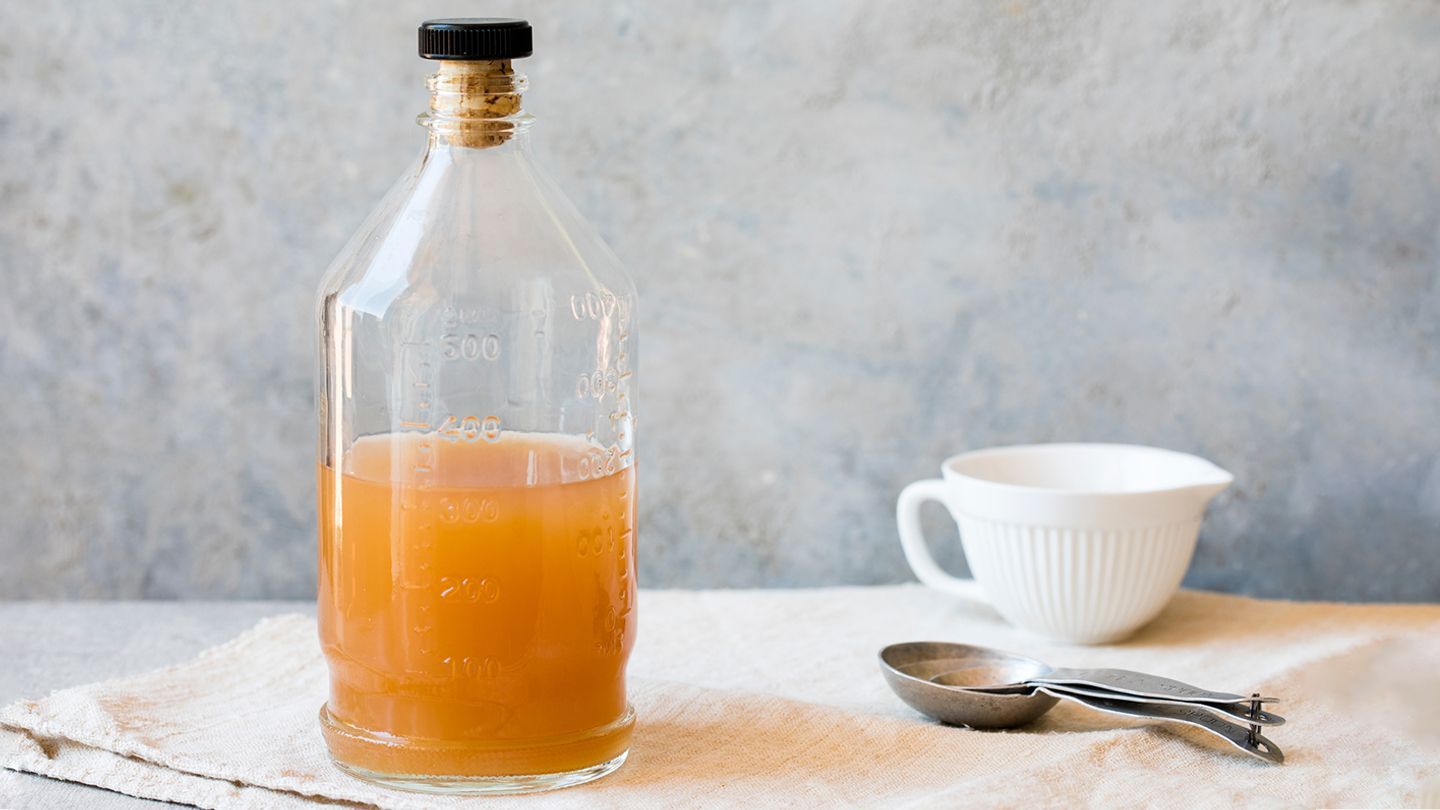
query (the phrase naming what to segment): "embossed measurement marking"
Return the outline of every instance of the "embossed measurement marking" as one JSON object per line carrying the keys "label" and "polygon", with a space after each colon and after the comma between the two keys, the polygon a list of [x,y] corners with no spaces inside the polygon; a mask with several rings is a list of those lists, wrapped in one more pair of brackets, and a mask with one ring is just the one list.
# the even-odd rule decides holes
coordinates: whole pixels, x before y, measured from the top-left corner
{"label": "embossed measurement marking", "polygon": [[451,333],[443,335],[440,340],[442,358],[446,360],[481,360],[494,361],[499,358],[501,351],[501,340],[498,334],[492,333],[482,335],[473,333]]}
{"label": "embossed measurement marking", "polygon": [[471,496],[462,497],[444,497],[439,500],[440,518],[442,522],[453,524],[470,524],[494,522],[499,516],[499,507],[494,499]]}
{"label": "embossed measurement marking", "polygon": [[608,549],[613,549],[615,544],[615,536],[613,527],[580,530],[576,540],[576,555],[582,558],[599,556]]}
{"label": "embossed measurement marking", "polygon": [[407,479],[400,488],[400,520],[398,594],[405,616],[412,621],[405,647],[404,666],[408,673],[424,673],[432,670],[436,650],[434,576],[434,535],[438,521],[425,494],[434,484],[436,447],[430,431],[434,424],[433,403],[434,367],[430,342],[410,340],[402,343],[402,366],[408,370],[409,386],[402,396],[399,422],[402,429],[421,433],[417,441],[401,443],[399,447]]}
{"label": "embossed measurement marking", "polygon": [[483,417],[469,415],[462,418],[451,414],[440,423],[437,433],[444,439],[452,444],[462,442],[471,443],[482,440],[491,443],[498,441],[503,431],[500,417],[493,415]]}
{"label": "embossed measurement marking", "polygon": [[501,663],[492,657],[470,656],[457,657],[453,656],[447,656],[440,662],[443,666],[448,667],[450,676],[454,678],[466,678],[470,679],[498,677],[502,671]]}
{"label": "embossed measurement marking", "polygon": [[620,300],[614,293],[608,290],[597,293],[592,291],[581,294],[572,294],[569,298],[569,305],[572,316],[577,320],[598,320],[613,316]]}
{"label": "embossed measurement marking", "polygon": [[439,596],[442,601],[466,603],[482,603],[491,604],[499,599],[499,585],[493,578],[483,577],[461,577],[441,576],[439,580]]}

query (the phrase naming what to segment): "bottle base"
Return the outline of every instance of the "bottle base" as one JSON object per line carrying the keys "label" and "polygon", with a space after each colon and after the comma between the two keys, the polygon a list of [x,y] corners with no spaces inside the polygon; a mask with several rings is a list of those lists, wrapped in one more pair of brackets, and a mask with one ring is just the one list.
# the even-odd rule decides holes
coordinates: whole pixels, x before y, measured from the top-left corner
{"label": "bottle base", "polygon": [[422,793],[452,795],[509,795],[534,793],[576,786],[596,780],[613,772],[622,766],[628,757],[628,748],[612,759],[592,766],[564,772],[513,776],[448,776],[382,773],[332,759],[337,768],[351,776],[387,788]]}
{"label": "bottle base", "polygon": [[611,724],[564,736],[516,742],[445,741],[425,738],[403,738],[350,725],[332,715],[326,705],[320,709],[320,725],[332,762],[345,774],[389,788],[439,794],[513,794],[545,791],[582,784],[612,773],[623,764],[628,754],[635,717],[634,708],[627,705],[624,714]]}

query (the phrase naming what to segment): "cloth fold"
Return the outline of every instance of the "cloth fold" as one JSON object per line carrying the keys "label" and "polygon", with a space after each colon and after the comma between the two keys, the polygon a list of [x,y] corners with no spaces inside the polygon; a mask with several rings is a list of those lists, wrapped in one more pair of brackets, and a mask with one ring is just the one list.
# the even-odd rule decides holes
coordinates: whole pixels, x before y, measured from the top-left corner
{"label": "cloth fold", "polygon": [[[1440,606],[1353,606],[1274,602],[1183,592],[1157,626],[1130,644],[1109,648],[1056,647],[1014,634],[984,610],[911,587],[791,592],[647,593],[640,603],[651,653],[637,653],[630,695],[640,717],[630,759],[617,773],[589,785],[536,797],[450,798],[385,790],[348,777],[330,765],[315,719],[327,686],[312,619],[298,614],[275,617],[185,663],[135,676],[58,691],[43,699],[16,702],[0,712],[0,765],[149,798],[216,808],[554,806],[1051,806],[1083,804],[1225,806],[1424,805],[1440,772],[1440,702],[1420,690],[1440,672]],[[1271,734],[1288,754],[1285,766],[1265,766],[1192,729],[1125,722],[1063,703],[1030,728],[984,733],[936,725],[913,713],[886,692],[873,663],[877,638],[892,640],[938,637],[1002,646],[1066,666],[1120,666],[1183,678],[1211,688],[1260,688],[1285,700],[1275,708],[1291,720]],[[1254,681],[1235,683],[1237,671],[1253,672]]]}

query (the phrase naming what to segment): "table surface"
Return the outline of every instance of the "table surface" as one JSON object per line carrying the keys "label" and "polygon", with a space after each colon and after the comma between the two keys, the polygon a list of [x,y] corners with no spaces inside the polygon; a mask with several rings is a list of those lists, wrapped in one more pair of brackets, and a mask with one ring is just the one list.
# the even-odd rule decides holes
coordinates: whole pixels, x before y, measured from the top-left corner
{"label": "table surface", "polygon": [[[1081,648],[1056,644],[1016,631],[984,603],[947,596],[914,585],[777,591],[641,591],[640,636],[628,670],[636,678],[690,685],[699,688],[757,693],[864,714],[917,719],[885,686],[874,665],[875,652],[886,644],[907,639],[946,638],[1015,651],[1060,665],[1117,667],[1153,671],[1208,685],[1250,684],[1285,694],[1287,709],[1312,721],[1285,728],[1284,742],[1295,756],[1283,771],[1257,773],[1227,754],[1199,762],[1205,778],[1255,780],[1254,789],[1350,798],[1351,804],[1392,804],[1415,794],[1414,753],[1395,739],[1440,741],[1440,700],[1425,702],[1425,685],[1440,666],[1440,605],[1340,605],[1270,602],[1183,590],[1160,617],[1123,644]],[[177,663],[238,635],[268,615],[314,612],[312,602],[93,602],[0,604],[0,704]],[[167,806],[101,790],[0,769],[0,808],[126,808]],[[1109,739],[1097,730],[1112,725],[1061,706],[1041,721],[1034,747],[1080,746]],[[1405,706],[1344,704],[1345,684],[1366,682],[1379,697],[1409,695]],[[1347,793],[1345,780],[1326,775],[1347,768],[1374,771],[1373,778]],[[1361,762],[1367,758],[1407,758],[1388,782],[1381,776],[1397,764]],[[1144,745],[1186,745],[1178,736],[1156,733]],[[1182,786],[1185,780],[1164,769],[1153,776]],[[1373,729],[1356,718],[1388,717]],[[1354,734],[1364,738],[1371,751],[1356,751]]]}
{"label": "table surface", "polygon": [[[42,696],[53,690],[144,671],[190,658],[204,649],[232,638],[264,617],[290,612],[313,613],[313,602],[71,602],[0,603],[0,706],[21,698]],[[134,808],[175,808],[174,804],[144,800],[96,788],[0,769],[0,808],[85,808],[93,810],[130,810]]]}

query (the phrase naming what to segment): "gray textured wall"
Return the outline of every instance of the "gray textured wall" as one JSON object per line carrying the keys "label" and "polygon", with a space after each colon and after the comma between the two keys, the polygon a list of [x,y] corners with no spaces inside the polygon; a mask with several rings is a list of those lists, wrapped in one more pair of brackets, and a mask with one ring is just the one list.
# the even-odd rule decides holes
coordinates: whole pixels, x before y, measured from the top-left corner
{"label": "gray textured wall", "polygon": [[1440,600],[1440,4],[1391,2],[865,2],[379,3],[11,3],[0,6],[0,492],[0,596],[305,596],[313,584],[312,291],[324,266],[422,144],[423,64],[413,56],[413,25],[426,16],[521,13],[536,22],[539,54],[528,63],[538,151],[633,269],[642,295],[642,582],[651,586],[791,585],[907,579],[891,520],[894,495],[953,451],[1000,443],[1070,439],[1135,441],[1201,453],[1236,473],[1238,485],[1215,503],[1188,583],[1273,596]]}

